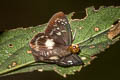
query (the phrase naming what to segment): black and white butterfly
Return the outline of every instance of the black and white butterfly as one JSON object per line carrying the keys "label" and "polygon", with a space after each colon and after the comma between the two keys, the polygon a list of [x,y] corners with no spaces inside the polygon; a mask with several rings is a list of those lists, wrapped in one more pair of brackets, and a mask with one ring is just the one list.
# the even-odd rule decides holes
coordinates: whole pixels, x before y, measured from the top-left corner
{"label": "black and white butterfly", "polygon": [[72,44],[73,40],[73,38],[71,30],[70,25],[66,17],[63,12],[59,12],[54,15],[53,16],[48,23],[48,25],[44,33],[39,33],[35,35],[32,39],[29,44],[32,51],[32,53],[36,61],[39,61],[49,63],[54,63],[60,66],[65,66],[63,67],[70,66],[75,66],[82,65],[84,64],[80,57],[79,57],[77,53],[79,53],[80,49],[78,44],[74,45]]}

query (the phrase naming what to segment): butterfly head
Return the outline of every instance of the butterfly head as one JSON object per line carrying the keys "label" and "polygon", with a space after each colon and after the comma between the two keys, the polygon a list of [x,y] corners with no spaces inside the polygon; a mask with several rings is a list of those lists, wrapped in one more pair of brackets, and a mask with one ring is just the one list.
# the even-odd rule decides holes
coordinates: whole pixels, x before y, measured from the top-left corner
{"label": "butterfly head", "polygon": [[79,52],[80,50],[79,45],[77,44],[71,44],[73,45],[69,46],[69,50],[73,53],[74,53],[74,54]]}

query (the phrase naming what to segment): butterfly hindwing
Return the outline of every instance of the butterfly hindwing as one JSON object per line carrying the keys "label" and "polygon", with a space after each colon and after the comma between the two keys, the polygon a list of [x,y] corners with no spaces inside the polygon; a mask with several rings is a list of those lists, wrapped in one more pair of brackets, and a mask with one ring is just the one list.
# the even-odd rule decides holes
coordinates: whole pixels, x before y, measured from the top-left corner
{"label": "butterfly hindwing", "polygon": [[54,62],[54,63],[58,62],[58,60],[67,55],[71,54],[71,52],[67,50],[68,46],[60,45],[62,44],[58,44],[54,41],[55,40],[50,37],[50,36],[43,33],[38,33],[38,34],[34,36],[32,40],[30,41],[30,45],[32,52],[33,55],[36,61],[50,62]]}
{"label": "butterfly hindwing", "polygon": [[56,42],[61,44],[64,45],[71,45],[72,41],[72,35],[70,25],[66,17],[63,12],[58,12],[60,13],[57,13],[54,15],[53,16],[48,23],[48,26],[46,30],[45,29],[45,34],[49,35],[54,39],[55,39]]}

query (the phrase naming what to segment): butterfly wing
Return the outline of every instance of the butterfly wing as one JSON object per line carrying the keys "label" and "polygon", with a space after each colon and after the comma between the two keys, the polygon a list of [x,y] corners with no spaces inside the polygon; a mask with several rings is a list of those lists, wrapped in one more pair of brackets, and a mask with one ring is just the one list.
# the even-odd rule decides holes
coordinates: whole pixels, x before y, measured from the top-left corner
{"label": "butterfly wing", "polygon": [[58,12],[60,13],[56,13],[50,20],[48,24],[48,26],[45,31],[45,33],[39,33],[33,37],[29,44],[31,48],[32,52],[33,55],[36,61],[48,62],[52,63],[56,63],[57,65],[64,66],[74,66],[83,64],[82,60],[80,58],[77,54],[71,54],[71,52],[68,48],[72,43],[72,34],[70,26],[70,24],[69,24],[67,19],[63,12]]}
{"label": "butterfly wing", "polygon": [[44,33],[39,33],[33,37],[29,44],[31,48],[32,52],[33,55],[36,61],[51,62],[55,63],[59,61],[59,59],[61,59],[63,57],[71,54],[71,52],[67,50],[68,46],[66,46],[56,43],[53,38],[52,39],[49,35],[45,35]]}
{"label": "butterfly wing", "polygon": [[76,54],[72,54],[67,56],[66,56],[61,59],[60,60],[57,64],[57,65],[66,67],[71,66],[75,66],[84,65],[84,64],[80,57]]}
{"label": "butterfly wing", "polygon": [[55,41],[57,43],[64,45],[71,45],[72,41],[72,34],[71,30],[70,25],[66,17],[63,12],[59,12],[54,15],[53,16],[48,23],[48,26],[45,31],[45,34],[50,35]]}
{"label": "butterfly wing", "polygon": [[32,52],[33,55],[36,61],[46,62],[55,63],[60,66],[66,67],[73,66],[77,66],[82,65],[84,64],[80,58],[77,54],[71,54],[71,51],[67,50],[68,48],[68,46],[61,45],[54,42],[54,40],[47,35],[46,35],[43,33],[38,33],[38,34],[34,36],[32,40],[30,41],[30,45]]}

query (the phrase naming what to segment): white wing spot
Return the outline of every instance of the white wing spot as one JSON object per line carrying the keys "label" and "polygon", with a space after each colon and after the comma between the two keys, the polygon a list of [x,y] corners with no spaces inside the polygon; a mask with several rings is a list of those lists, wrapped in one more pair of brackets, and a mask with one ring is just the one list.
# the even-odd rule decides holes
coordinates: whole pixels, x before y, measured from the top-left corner
{"label": "white wing spot", "polygon": [[59,19],[61,21],[64,19]]}
{"label": "white wing spot", "polygon": [[42,38],[44,38],[44,36],[39,37]]}
{"label": "white wing spot", "polygon": [[68,62],[68,63],[72,64],[74,63],[70,60],[66,62]]}
{"label": "white wing spot", "polygon": [[55,29],[59,30],[61,28],[58,27]]}
{"label": "white wing spot", "polygon": [[66,32],[66,30],[62,30],[61,32]]}
{"label": "white wing spot", "polygon": [[49,52],[45,53],[48,55],[49,55]]}
{"label": "white wing spot", "polygon": [[48,59],[55,60],[60,59],[56,56],[53,56]]}
{"label": "white wing spot", "polygon": [[62,21],[61,24],[64,24]]}
{"label": "white wing spot", "polygon": [[52,54],[52,51],[50,49],[49,54]]}
{"label": "white wing spot", "polygon": [[58,24],[59,23],[62,21],[58,20]]}
{"label": "white wing spot", "polygon": [[61,32],[59,32],[55,34],[60,35],[61,35]]}
{"label": "white wing spot", "polygon": [[58,18],[54,21],[56,22],[60,19]]}
{"label": "white wing spot", "polygon": [[53,41],[53,39],[47,39],[46,43],[45,41],[45,46],[49,49],[53,49],[53,47],[55,44]]}
{"label": "white wing spot", "polygon": [[66,21],[65,24],[68,24]]}
{"label": "white wing spot", "polygon": [[69,60],[68,62],[72,63],[70,62],[73,62]]}

